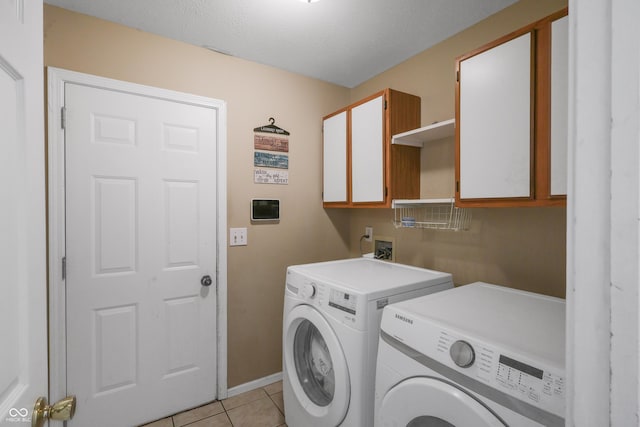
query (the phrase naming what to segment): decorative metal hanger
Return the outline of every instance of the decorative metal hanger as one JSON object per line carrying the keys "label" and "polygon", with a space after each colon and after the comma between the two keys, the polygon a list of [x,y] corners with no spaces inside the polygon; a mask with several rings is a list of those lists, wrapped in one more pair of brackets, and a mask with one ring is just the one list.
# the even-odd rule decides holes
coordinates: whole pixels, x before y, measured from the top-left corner
{"label": "decorative metal hanger", "polygon": [[283,135],[289,135],[291,134],[287,131],[277,126],[275,126],[275,120],[272,116],[268,119],[269,121],[269,125],[259,126],[261,127],[254,128],[254,132],[262,132],[273,133]]}

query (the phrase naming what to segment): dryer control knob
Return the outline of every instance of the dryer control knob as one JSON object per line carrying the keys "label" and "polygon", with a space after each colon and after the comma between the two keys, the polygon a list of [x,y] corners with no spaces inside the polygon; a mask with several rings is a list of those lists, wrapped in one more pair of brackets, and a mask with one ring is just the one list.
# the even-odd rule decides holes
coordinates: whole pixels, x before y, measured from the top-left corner
{"label": "dryer control knob", "polygon": [[314,284],[312,283],[307,283],[303,285],[300,293],[303,298],[312,298],[315,296],[316,292],[316,288]]}
{"label": "dryer control knob", "polygon": [[450,348],[450,355],[455,364],[460,367],[465,368],[470,367],[474,363],[475,359],[475,354],[472,346],[468,343],[461,340],[457,340]]}

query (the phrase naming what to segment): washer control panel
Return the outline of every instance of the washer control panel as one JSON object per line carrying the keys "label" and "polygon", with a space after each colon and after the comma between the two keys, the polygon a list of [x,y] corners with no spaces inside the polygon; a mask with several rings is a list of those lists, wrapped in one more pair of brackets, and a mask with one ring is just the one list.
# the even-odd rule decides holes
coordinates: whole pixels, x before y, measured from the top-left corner
{"label": "washer control panel", "polygon": [[470,339],[457,336],[447,331],[441,331],[437,344],[438,360],[470,377],[490,385],[503,392],[536,406],[557,414],[564,414],[565,390],[564,377],[547,368],[537,366],[514,355],[510,355],[482,343],[474,343]]}
{"label": "washer control panel", "polygon": [[303,283],[301,290],[300,288],[300,296],[301,296],[306,299],[311,299],[315,297],[316,296],[316,292],[317,286],[314,282]]}
{"label": "washer control panel", "polygon": [[347,290],[334,287],[320,280],[315,280],[311,278],[293,271],[287,271],[286,290],[287,295],[296,297],[305,303],[322,310],[324,314],[339,319],[342,323],[361,330],[366,329],[366,305],[368,301],[363,295],[354,293]]}
{"label": "washer control panel", "polygon": [[357,311],[357,296],[353,294],[348,293],[335,289],[331,289],[329,297],[329,306],[336,308],[350,314],[355,315]]}

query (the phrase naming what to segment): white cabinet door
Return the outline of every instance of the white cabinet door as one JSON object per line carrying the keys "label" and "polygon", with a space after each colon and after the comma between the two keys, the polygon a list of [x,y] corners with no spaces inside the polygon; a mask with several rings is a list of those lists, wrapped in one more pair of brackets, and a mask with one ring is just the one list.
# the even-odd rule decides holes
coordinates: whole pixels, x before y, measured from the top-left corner
{"label": "white cabinet door", "polygon": [[551,195],[567,195],[567,149],[568,131],[567,127],[568,119],[568,17],[566,16],[553,22],[551,32],[552,37],[551,52],[551,191]]}
{"label": "white cabinet door", "polygon": [[460,199],[471,199],[531,197],[531,65],[532,45],[531,34],[528,33],[460,62]]}
{"label": "white cabinet door", "polygon": [[342,112],[324,120],[323,127],[323,202],[347,202],[347,111]]}
{"label": "white cabinet door", "polygon": [[351,121],[352,185],[352,199],[353,203],[372,202],[384,202],[384,130],[383,121],[384,111],[383,106],[385,97],[381,96],[352,108]]}

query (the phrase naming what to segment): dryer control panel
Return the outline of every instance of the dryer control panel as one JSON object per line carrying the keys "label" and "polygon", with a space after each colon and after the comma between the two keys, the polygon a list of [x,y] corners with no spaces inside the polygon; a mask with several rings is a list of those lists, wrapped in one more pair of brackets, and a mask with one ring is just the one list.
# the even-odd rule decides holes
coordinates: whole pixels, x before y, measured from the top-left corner
{"label": "dryer control panel", "polygon": [[[476,342],[468,337],[461,337],[449,331],[442,330],[439,335],[437,342],[437,359],[470,377],[481,381],[504,393],[513,396],[530,404],[561,416],[564,412],[565,392],[564,377],[548,367],[542,367],[515,355],[508,355],[504,352],[480,342]],[[458,363],[459,360],[471,361],[465,365]],[[468,354],[474,354],[472,359]]]}
{"label": "dryer control panel", "polygon": [[558,397],[564,400],[564,377],[538,368],[511,358],[501,354],[498,361],[498,367],[495,376],[497,383],[503,387],[516,392],[531,401],[538,402],[546,396],[550,398]]}

